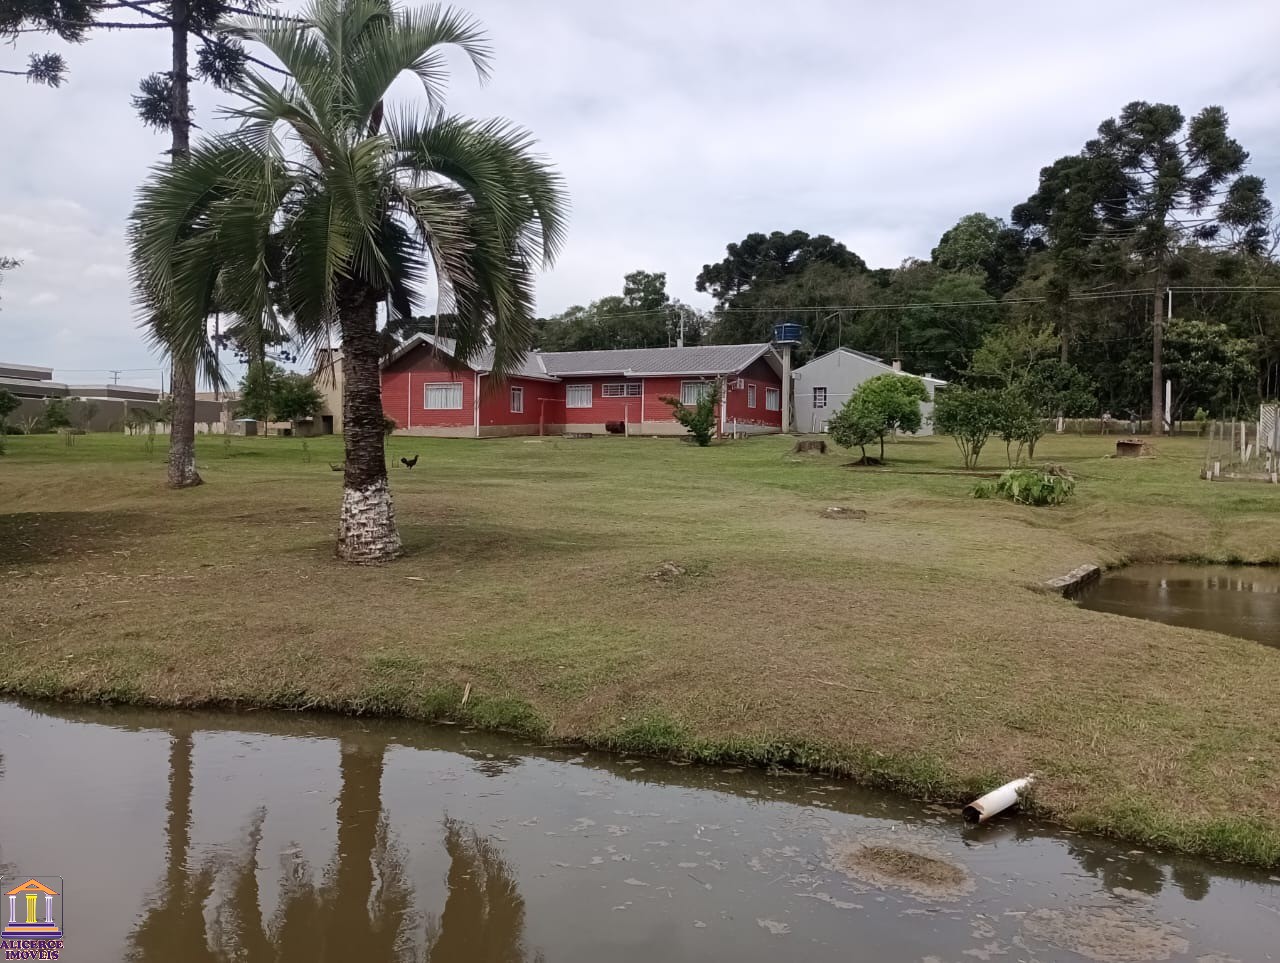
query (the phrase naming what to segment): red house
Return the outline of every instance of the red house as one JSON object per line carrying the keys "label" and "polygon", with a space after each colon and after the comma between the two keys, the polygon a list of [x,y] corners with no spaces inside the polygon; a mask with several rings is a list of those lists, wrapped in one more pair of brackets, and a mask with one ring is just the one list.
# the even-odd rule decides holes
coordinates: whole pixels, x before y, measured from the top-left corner
{"label": "red house", "polygon": [[721,434],[775,432],[781,429],[781,359],[769,343],[573,352],[529,352],[518,371],[496,386],[491,375],[492,350],[483,351],[465,364],[455,360],[453,340],[416,334],[387,358],[382,365],[382,396],[385,415],[396,422],[398,433],[456,437],[490,437],[574,431],[604,433],[611,423],[635,434],[684,434],[662,397],[677,397],[691,406],[715,384],[721,385],[719,424]]}

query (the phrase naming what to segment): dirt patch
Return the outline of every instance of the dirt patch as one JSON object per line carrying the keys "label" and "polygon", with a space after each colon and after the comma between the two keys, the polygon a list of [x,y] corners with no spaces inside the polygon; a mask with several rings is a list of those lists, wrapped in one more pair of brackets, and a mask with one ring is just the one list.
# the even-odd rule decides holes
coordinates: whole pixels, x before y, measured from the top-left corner
{"label": "dirt patch", "polygon": [[842,520],[865,520],[868,514],[865,510],[848,508],[839,506],[834,506],[824,509],[819,515],[824,518]]}
{"label": "dirt patch", "polygon": [[841,467],[863,467],[880,466],[884,464],[880,459],[874,456],[867,455],[844,465]]}
{"label": "dirt patch", "polygon": [[834,866],[839,870],[877,887],[903,889],[917,896],[935,899],[954,899],[971,891],[974,885],[971,876],[964,867],[916,842],[908,841],[846,840],[833,843],[831,850]]}
{"label": "dirt patch", "polygon": [[663,584],[678,583],[690,578],[698,577],[706,573],[706,564],[701,562],[687,563],[682,564],[671,561],[664,561],[653,571],[648,574],[649,579],[657,583]]}
{"label": "dirt patch", "polygon": [[17,512],[0,514],[0,565],[34,564],[110,553],[141,537],[156,534],[167,527],[153,515],[137,512],[99,511],[53,511],[49,512]]}
{"label": "dirt patch", "polygon": [[1189,944],[1172,925],[1114,908],[1090,909],[1081,908],[1068,910],[1043,909],[1034,911],[1026,917],[1023,928],[1025,935],[1101,963],[1130,963],[1165,960],[1187,952]]}

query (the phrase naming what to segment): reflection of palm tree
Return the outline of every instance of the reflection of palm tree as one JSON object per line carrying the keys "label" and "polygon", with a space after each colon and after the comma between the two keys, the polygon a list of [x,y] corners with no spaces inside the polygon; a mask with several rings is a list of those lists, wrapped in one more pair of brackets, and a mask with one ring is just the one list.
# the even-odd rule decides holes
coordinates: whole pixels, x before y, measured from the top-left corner
{"label": "reflection of palm tree", "polygon": [[329,875],[324,911],[325,958],[336,960],[357,959],[396,960],[396,949],[412,898],[400,861],[389,838],[389,827],[382,813],[381,792],[384,745],[370,746],[365,742],[343,742],[341,750],[342,785],[338,801],[338,849],[336,867]]}
{"label": "reflection of palm tree", "polygon": [[[448,894],[444,909],[438,920],[429,922],[427,927],[429,963],[521,963],[525,958],[523,940],[525,905],[511,871],[492,842],[455,820],[445,819],[445,848],[451,860],[447,878]],[[542,960],[540,952],[533,959]]]}
{"label": "reflection of palm tree", "polygon": [[167,862],[165,875],[159,894],[132,935],[129,958],[138,962],[182,960],[187,961],[216,960],[208,949],[202,908],[212,889],[214,873],[207,867],[191,876],[186,872],[190,841],[190,818],[193,780],[192,767],[193,736],[190,730],[175,730],[170,755],[168,819],[166,824]]}
{"label": "reflection of palm tree", "polygon": [[[307,863],[286,857],[278,907],[268,925],[261,920],[257,863],[266,809],[256,811],[237,857],[214,856],[190,867],[193,735],[189,729],[175,732],[170,757],[166,871],[155,899],[131,937],[129,959],[141,963],[160,960],[325,963],[355,959],[386,961],[424,959],[432,963],[523,963],[525,908],[512,872],[493,843],[456,820],[445,821],[445,847],[450,859],[447,902],[441,915],[427,924],[425,957],[420,957],[408,936],[413,893],[381,803],[384,744],[344,739],[341,745],[341,786],[337,802],[337,853],[318,886]],[[216,889],[219,894],[207,928],[205,909]],[[541,953],[528,959],[540,963]]]}

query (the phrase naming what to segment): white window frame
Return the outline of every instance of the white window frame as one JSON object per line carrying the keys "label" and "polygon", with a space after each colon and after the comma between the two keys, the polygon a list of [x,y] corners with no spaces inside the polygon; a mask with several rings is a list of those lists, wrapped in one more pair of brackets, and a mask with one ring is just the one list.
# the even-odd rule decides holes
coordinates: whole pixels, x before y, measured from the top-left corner
{"label": "white window frame", "polygon": [[757,406],[757,385],[749,383],[747,386],[747,407],[754,410]]}
{"label": "white window frame", "polygon": [[827,396],[828,394],[826,386],[815,386],[813,389],[813,401],[812,405],[814,409],[822,409],[827,407]]}
{"label": "white window frame", "polygon": [[622,382],[620,383],[605,383],[601,385],[601,398],[637,398],[642,396],[642,385],[637,382]]}
{"label": "white window frame", "polygon": [[765,396],[765,409],[768,411],[781,411],[781,388],[766,387]]}
{"label": "white window frame", "polygon": [[697,405],[699,401],[711,394],[715,387],[714,382],[707,380],[700,380],[696,381],[681,381],[680,402],[687,407],[692,407]]}
{"label": "white window frame", "polygon": [[511,386],[510,391],[510,413],[524,413],[524,388],[521,386]]}
{"label": "white window frame", "polygon": [[[566,408],[581,409],[588,409],[592,407],[592,385],[589,383],[585,384],[570,384],[566,385],[566,389],[565,402]],[[584,388],[587,393],[586,404],[574,403],[571,399],[575,390],[581,392]]]}
{"label": "white window frame", "polygon": [[[424,410],[432,411],[463,410],[463,397],[464,393],[463,382],[457,381],[453,382],[424,382],[423,405]],[[439,405],[430,404],[431,393],[433,389],[437,390],[444,389],[456,389],[457,404]]]}

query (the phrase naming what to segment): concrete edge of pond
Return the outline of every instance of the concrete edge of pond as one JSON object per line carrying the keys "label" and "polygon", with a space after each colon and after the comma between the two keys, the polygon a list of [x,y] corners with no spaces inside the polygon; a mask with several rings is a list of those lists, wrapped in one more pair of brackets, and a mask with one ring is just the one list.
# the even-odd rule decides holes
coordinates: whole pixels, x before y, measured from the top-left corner
{"label": "concrete edge of pond", "polygon": [[1102,568],[1096,564],[1089,563],[1080,566],[1065,574],[1046,581],[1043,585],[1043,590],[1049,593],[1058,595],[1067,599],[1073,599],[1085,589],[1100,579],[1102,575]]}

